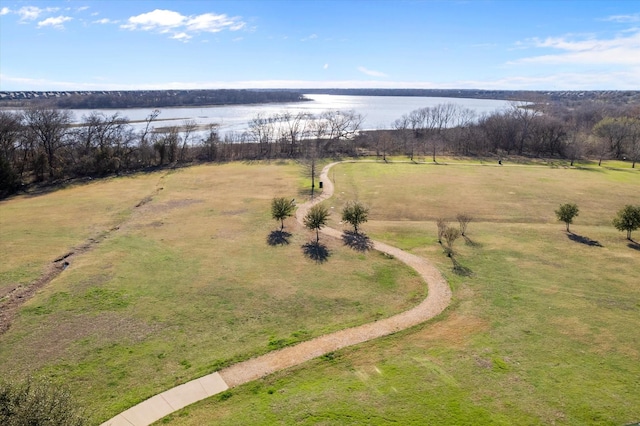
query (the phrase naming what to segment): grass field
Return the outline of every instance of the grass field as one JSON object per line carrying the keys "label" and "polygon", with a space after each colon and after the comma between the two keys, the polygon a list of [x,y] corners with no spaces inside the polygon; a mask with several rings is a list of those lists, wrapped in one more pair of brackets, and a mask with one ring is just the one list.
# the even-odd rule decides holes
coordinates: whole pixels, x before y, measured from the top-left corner
{"label": "grass field", "polygon": [[91,423],[98,423],[159,392],[222,367],[289,344],[357,324],[370,322],[413,307],[426,296],[426,287],[416,273],[395,260],[375,253],[360,253],[346,247],[339,241],[323,240],[331,253],[326,263],[317,263],[305,257],[301,248],[313,235],[288,218],[285,229],[291,233],[289,245],[269,246],[267,236],[280,225],[270,217],[270,201],[275,195],[296,197],[303,184],[299,167],[292,164],[236,164],[202,166],[95,182],[36,196],[11,198],[0,203],[3,260],[2,287],[27,286],[50,262],[92,238],[99,240],[89,250],[74,257],[69,267],[23,306],[8,332],[0,336],[0,377],[18,378],[30,375],[45,376],[68,386],[88,412]]}
{"label": "grass field", "polygon": [[[175,425],[300,424],[359,424],[446,425],[511,424],[622,425],[640,421],[640,248],[611,226],[611,218],[625,204],[640,204],[640,173],[634,170],[590,167],[578,169],[534,166],[370,164],[340,164],[329,174],[336,180],[336,196],[325,203],[336,211],[348,200],[357,199],[371,206],[371,219],[362,229],[370,236],[435,261],[454,289],[454,303],[440,318],[401,333],[342,351],[238,388],[185,409],[159,422]],[[457,275],[436,240],[436,217],[454,218],[461,211],[474,216],[467,231],[469,240],[456,241],[457,258],[469,275]],[[568,235],[552,213],[563,202],[576,202],[581,210]],[[343,227],[334,214],[332,226]]]}

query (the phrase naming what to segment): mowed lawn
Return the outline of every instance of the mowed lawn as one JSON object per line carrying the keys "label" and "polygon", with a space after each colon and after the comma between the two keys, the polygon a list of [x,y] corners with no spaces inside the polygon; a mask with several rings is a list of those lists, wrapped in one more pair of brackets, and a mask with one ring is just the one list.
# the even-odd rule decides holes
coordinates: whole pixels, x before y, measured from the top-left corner
{"label": "mowed lawn", "polygon": [[229,365],[292,343],[401,312],[425,299],[427,286],[412,269],[375,252],[359,253],[343,245],[341,241],[320,238],[331,254],[325,263],[317,263],[304,256],[302,246],[316,236],[289,219],[284,230],[292,234],[287,245],[272,246],[267,243],[269,234],[280,226],[269,214],[273,196],[298,197],[304,183],[299,165],[282,163],[231,164],[201,166],[88,183],[37,196],[11,198],[0,203],[3,255],[2,286],[28,285],[54,259],[93,238],[100,242],[72,259],[71,265],[23,306],[8,332],[0,336],[0,377],[21,378],[31,375],[50,377],[54,382],[66,384],[87,412],[91,423],[99,423],[159,392]]}
{"label": "mowed lawn", "polygon": [[[362,229],[373,238],[393,244],[434,261],[448,279],[454,291],[454,302],[442,316],[424,325],[381,339],[353,347],[243,386],[180,411],[157,424],[185,425],[290,424],[314,425],[369,424],[506,425],[622,425],[640,421],[640,246],[630,243],[610,224],[615,212],[626,204],[640,204],[640,172],[635,170],[581,169],[517,166],[374,164],[338,164],[330,174],[336,181],[336,196],[326,204],[339,211],[347,200],[356,198],[371,206],[371,219]],[[474,217],[467,230],[468,241],[457,240],[457,259],[467,274],[456,274],[437,242],[435,219],[448,217],[453,225],[459,212],[465,212]],[[564,224],[557,221],[553,211],[563,202],[577,202],[581,212],[571,227],[574,235],[566,234]],[[342,226],[336,216],[332,224]],[[633,234],[640,241],[640,231]]]}

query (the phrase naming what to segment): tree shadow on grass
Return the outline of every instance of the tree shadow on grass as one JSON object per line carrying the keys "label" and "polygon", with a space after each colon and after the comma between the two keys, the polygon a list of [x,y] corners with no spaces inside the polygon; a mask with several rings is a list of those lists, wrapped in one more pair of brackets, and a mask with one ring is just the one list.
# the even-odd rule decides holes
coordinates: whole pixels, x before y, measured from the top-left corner
{"label": "tree shadow on grass", "polygon": [[463,237],[465,241],[465,245],[466,245],[473,247],[482,247],[482,244],[475,242],[465,235],[461,236]]}
{"label": "tree shadow on grass", "polygon": [[570,233],[567,234],[568,238],[573,241],[590,246],[601,247],[603,247],[603,245],[597,241],[591,239],[587,237],[581,236],[570,232]]}
{"label": "tree shadow on grass", "polygon": [[320,243],[315,241],[311,241],[303,245],[302,247],[304,255],[317,263],[322,263],[326,262],[330,255],[329,251],[326,246]]}
{"label": "tree shadow on grass", "polygon": [[291,242],[289,241],[291,234],[285,231],[275,230],[270,233],[267,238],[267,243],[271,246],[283,245],[287,245]]}
{"label": "tree shadow on grass", "polygon": [[460,264],[454,256],[450,256],[451,261],[452,259],[453,265],[453,272],[457,275],[462,276],[469,277],[473,275],[473,271],[471,269]]}
{"label": "tree shadow on grass", "polygon": [[356,233],[353,231],[344,231],[342,237],[343,243],[349,247],[357,251],[364,252],[373,249],[373,242],[366,234],[360,233]]}
{"label": "tree shadow on grass", "polygon": [[632,249],[640,251],[640,243],[633,240],[631,240],[628,244],[627,246]]}

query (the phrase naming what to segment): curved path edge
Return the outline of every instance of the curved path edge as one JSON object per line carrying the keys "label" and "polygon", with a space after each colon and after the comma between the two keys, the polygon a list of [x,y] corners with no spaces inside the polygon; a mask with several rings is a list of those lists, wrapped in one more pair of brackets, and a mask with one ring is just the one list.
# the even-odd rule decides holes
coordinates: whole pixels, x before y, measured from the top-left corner
{"label": "curved path edge", "polygon": [[[428,288],[428,295],[420,304],[409,310],[381,320],[331,333],[242,362],[170,389],[148,399],[104,422],[101,426],[146,426],[182,408],[231,388],[269,375],[275,372],[289,368],[336,350],[368,341],[406,329],[424,322],[443,312],[450,303],[452,293],[448,284],[437,268],[427,260],[381,242],[373,241],[373,249],[391,255],[414,269],[426,281]],[[331,197],[334,191],[334,186],[328,176],[329,169],[340,162],[334,162],[324,167],[319,178],[323,183],[323,192],[315,198],[298,206],[296,213],[296,220],[302,224],[304,216],[312,206]],[[342,232],[325,226],[320,232],[333,237],[341,239]]]}

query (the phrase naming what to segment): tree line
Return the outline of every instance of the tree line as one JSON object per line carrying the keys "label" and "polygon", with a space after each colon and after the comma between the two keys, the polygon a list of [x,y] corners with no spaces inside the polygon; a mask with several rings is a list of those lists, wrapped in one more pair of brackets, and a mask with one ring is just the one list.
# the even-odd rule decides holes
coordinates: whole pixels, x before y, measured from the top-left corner
{"label": "tree line", "polygon": [[15,92],[0,92],[0,106],[16,108],[28,108],[38,106],[46,106],[52,108],[87,109],[134,108],[153,108],[187,106],[231,105],[244,104],[297,102],[306,100],[300,91],[282,90],[252,90],[230,89],[218,89],[216,90],[144,90],[122,91],[77,91],[55,92],[35,92],[31,91]]}
{"label": "tree line", "polygon": [[317,115],[287,112],[254,116],[246,131],[221,135],[217,125],[210,125],[203,129],[193,120],[186,120],[179,126],[156,127],[159,110],[152,110],[144,121],[143,129],[135,130],[130,121],[119,113],[109,114],[94,112],[82,117],[81,123],[74,123],[70,111],[46,106],[34,106],[18,112],[0,110],[0,194],[5,196],[33,183],[49,183],[71,178],[102,176],[152,168],[202,162],[288,158],[304,160],[314,177],[316,158],[375,155],[385,159],[387,155],[401,155],[412,161],[428,159],[435,162],[443,155],[482,156],[492,155],[498,158],[513,155],[569,159],[572,165],[575,160],[588,158],[600,161],[612,158],[629,161],[634,168],[640,157],[640,107],[634,104],[617,106],[589,102],[576,105],[554,103],[539,105],[512,103],[508,109],[478,116],[470,109],[447,103],[415,110],[396,119],[389,130],[362,131],[363,116],[354,111],[327,111]]}

